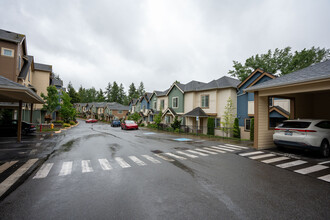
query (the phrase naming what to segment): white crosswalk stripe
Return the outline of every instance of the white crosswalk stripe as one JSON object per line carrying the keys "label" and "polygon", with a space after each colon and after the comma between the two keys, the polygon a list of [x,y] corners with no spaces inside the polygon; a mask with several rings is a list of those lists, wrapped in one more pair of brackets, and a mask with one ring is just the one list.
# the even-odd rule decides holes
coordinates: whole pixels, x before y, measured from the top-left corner
{"label": "white crosswalk stripe", "polygon": [[38,160],[39,159],[30,159],[6,179],[2,182],[1,181],[0,188],[0,197],[16,182],[19,178],[35,164]]}
{"label": "white crosswalk stripe", "polygon": [[243,156],[250,156],[259,154],[263,154],[265,152],[259,151],[252,151],[254,152],[242,153],[238,155]]}
{"label": "white crosswalk stripe", "polygon": [[195,151],[196,150],[185,150],[188,152],[196,154],[202,156],[208,156],[208,154],[203,153]]}
{"label": "white crosswalk stripe", "polygon": [[327,182],[330,182],[330,174],[324,176],[318,177],[318,179],[323,180]]}
{"label": "white crosswalk stripe", "polygon": [[225,145],[238,148],[243,149],[248,149],[248,147],[246,147],[235,145],[229,144],[225,144]]}
{"label": "white crosswalk stripe", "polygon": [[176,151],[176,153],[184,155],[191,158],[197,158],[199,157],[191,154],[190,154],[180,151]]}
{"label": "white crosswalk stripe", "polygon": [[135,156],[129,156],[129,158],[139,166],[143,166],[148,165],[146,163],[139,159]]}
{"label": "white crosswalk stripe", "polygon": [[230,149],[229,148],[219,145],[218,146],[220,147],[212,146],[212,148],[216,148],[221,150],[230,152],[234,152],[236,150]]}
{"label": "white crosswalk stripe", "polygon": [[112,168],[108,160],[106,159],[98,159],[99,162],[102,169],[105,170],[111,170]]}
{"label": "white crosswalk stripe", "polygon": [[120,157],[116,157],[115,159],[119,165],[123,168],[125,168],[132,167],[125,161],[124,160],[124,159]]}
{"label": "white crosswalk stripe", "polygon": [[19,161],[9,161],[11,162],[7,162],[0,166],[0,174],[16,163]]}
{"label": "white crosswalk stripe", "polygon": [[218,148],[204,147],[203,148],[203,149],[211,151],[214,151],[220,153],[227,153],[225,151],[217,149]]}
{"label": "white crosswalk stripe", "polygon": [[219,147],[233,150],[243,150],[240,148],[234,147],[222,145],[218,145]]}
{"label": "white crosswalk stripe", "polygon": [[60,171],[59,176],[65,176],[71,174],[72,170],[72,166],[73,162],[69,161],[71,162],[64,162],[62,165],[62,167]]}
{"label": "white crosswalk stripe", "polygon": [[267,163],[273,163],[281,161],[291,159],[287,157],[276,157],[278,158],[274,158],[261,161],[261,162],[269,164]]}
{"label": "white crosswalk stripe", "polygon": [[171,157],[176,158],[182,160],[186,160],[186,158],[176,155],[172,153],[163,153]]}
{"label": "white crosswalk stripe", "polygon": [[294,170],[294,172],[302,174],[308,174],[314,172],[315,172],[329,168],[329,167],[322,165],[315,165],[313,166],[297,170]]}
{"label": "white crosswalk stripe", "polygon": [[82,169],[82,173],[93,172],[93,167],[92,169],[90,160],[82,160],[81,163]]}
{"label": "white crosswalk stripe", "polygon": [[157,164],[162,163],[160,161],[148,155],[140,155],[153,163]]}
{"label": "white crosswalk stripe", "polygon": [[255,159],[253,160],[260,159],[269,157],[276,156],[274,154],[262,154],[264,155],[260,155],[249,157],[251,159]]}
{"label": "white crosswalk stripe", "polygon": [[34,179],[38,179],[47,177],[47,176],[49,173],[53,165],[53,163],[46,163],[44,164],[43,164],[39,170],[33,178]]}
{"label": "white crosswalk stripe", "polygon": [[296,160],[294,161],[282,164],[276,165],[278,167],[283,168],[287,168],[295,166],[300,165],[307,163],[306,161],[300,160]]}
{"label": "white crosswalk stripe", "polygon": [[194,150],[206,153],[212,154],[216,155],[214,154],[218,154],[218,153],[206,150],[197,148]]}
{"label": "white crosswalk stripe", "polygon": [[165,156],[164,156],[160,154],[153,154],[156,156],[166,161],[173,162],[174,162],[174,160]]}

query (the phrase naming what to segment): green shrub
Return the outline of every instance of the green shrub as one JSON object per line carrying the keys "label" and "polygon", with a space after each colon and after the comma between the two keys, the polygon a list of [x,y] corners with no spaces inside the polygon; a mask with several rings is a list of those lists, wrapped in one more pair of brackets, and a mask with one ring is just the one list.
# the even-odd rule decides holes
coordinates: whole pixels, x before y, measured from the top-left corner
{"label": "green shrub", "polygon": [[240,133],[239,122],[238,118],[235,118],[233,129],[233,137],[236,138],[240,138]]}
{"label": "green shrub", "polygon": [[251,119],[250,132],[250,140],[253,141],[254,141],[254,118]]}
{"label": "green shrub", "polygon": [[171,128],[172,126],[173,130],[180,129],[181,125],[181,120],[178,120],[178,118],[176,115],[175,118],[172,124],[171,123]]}
{"label": "green shrub", "polygon": [[75,125],[76,123],[74,121],[70,121],[70,125]]}
{"label": "green shrub", "polygon": [[167,126],[166,131],[171,132],[175,131],[174,130],[172,127],[168,127]]}
{"label": "green shrub", "polygon": [[207,135],[214,135],[215,121],[215,119],[213,118],[208,118],[207,127]]}
{"label": "green shrub", "polygon": [[178,128],[177,128],[173,131],[176,133],[180,133],[180,129]]}
{"label": "green shrub", "polygon": [[70,127],[71,125],[67,123],[63,123],[63,127]]}
{"label": "green shrub", "polygon": [[150,128],[157,128],[158,127],[157,124],[148,124],[147,127]]}
{"label": "green shrub", "polygon": [[56,120],[58,121],[54,121],[54,123],[62,124],[65,123],[61,120]]}
{"label": "green shrub", "polygon": [[142,123],[138,126],[143,127],[146,125],[143,123]]}

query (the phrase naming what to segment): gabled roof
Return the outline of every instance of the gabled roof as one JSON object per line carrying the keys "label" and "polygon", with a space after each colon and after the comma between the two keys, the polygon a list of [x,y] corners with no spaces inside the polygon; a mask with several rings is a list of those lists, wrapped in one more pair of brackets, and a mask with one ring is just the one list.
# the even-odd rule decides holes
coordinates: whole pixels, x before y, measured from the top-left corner
{"label": "gabled roof", "polygon": [[266,75],[267,76],[273,79],[276,78],[273,74],[268,73],[263,70],[259,68],[256,69],[242,82],[236,87],[239,88],[242,86],[251,78],[256,74],[257,74],[258,72],[262,74],[253,82],[249,85],[249,87],[252,86],[259,81],[262,77]]}
{"label": "gabled roof", "polygon": [[168,89],[164,91],[156,91],[157,93],[156,92],[157,97],[166,96],[167,93],[169,89]]}
{"label": "gabled roof", "polygon": [[20,43],[25,39],[25,35],[12,32],[1,29],[0,30],[0,39],[3,40],[15,43]]}
{"label": "gabled roof", "polygon": [[146,92],[145,95],[147,99],[148,103],[150,99],[153,94],[154,93]]}
{"label": "gabled roof", "polygon": [[124,110],[128,111],[129,110],[129,106],[127,106],[114,102],[110,102],[112,103],[106,103],[106,107],[112,110],[121,110],[126,111]]}
{"label": "gabled roof", "polygon": [[136,98],[132,98],[130,102],[128,103],[131,104],[132,102],[132,105],[136,104],[137,99]]}
{"label": "gabled roof", "polygon": [[200,107],[196,107],[196,108],[185,114],[184,116],[193,117],[198,117],[196,116],[201,117],[209,117]]}
{"label": "gabled roof", "polygon": [[198,88],[197,91],[209,90],[214,89],[231,88],[236,88],[237,86],[240,82],[239,80],[226,76],[224,76],[216,80],[212,80],[212,81]]}
{"label": "gabled roof", "polygon": [[163,117],[169,112],[174,116],[178,115],[177,114],[174,110],[173,108],[168,107],[164,112],[162,115],[162,117]]}
{"label": "gabled roof", "polygon": [[52,65],[43,64],[39,63],[34,63],[34,69],[37,70],[49,72],[52,72]]}
{"label": "gabled roof", "polygon": [[270,108],[269,111],[270,112],[275,111],[277,112],[288,119],[290,117],[290,113],[281,107],[279,106],[274,106]]}
{"label": "gabled roof", "polygon": [[190,82],[186,84],[182,84],[177,82],[173,83],[169,90],[167,91],[166,95],[168,95],[172,89],[176,86],[182,93],[192,91],[197,91],[198,88],[204,85],[205,85],[205,83],[197,81],[192,80],[191,82],[190,80]]}
{"label": "gabled roof", "polygon": [[263,89],[268,89],[270,88],[284,86],[292,84],[302,83],[306,82],[326,79],[330,79],[330,60],[328,60],[323,62],[314,64],[310,66],[285,75],[253,86],[245,90],[249,92],[258,90]]}
{"label": "gabled roof", "polygon": [[51,83],[51,85],[62,87],[63,85],[63,81],[59,79],[52,78]]}

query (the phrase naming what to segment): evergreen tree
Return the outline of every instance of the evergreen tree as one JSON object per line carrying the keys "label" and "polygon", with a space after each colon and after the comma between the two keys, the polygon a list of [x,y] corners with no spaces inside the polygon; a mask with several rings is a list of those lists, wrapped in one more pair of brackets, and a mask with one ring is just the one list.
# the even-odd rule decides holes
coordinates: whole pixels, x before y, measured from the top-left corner
{"label": "evergreen tree", "polygon": [[139,87],[137,91],[138,93],[138,97],[143,96],[145,94],[145,90],[143,82],[141,80]]}
{"label": "evergreen tree", "polygon": [[106,101],[109,102],[111,101],[111,96],[112,84],[109,82],[107,87],[106,88],[105,97],[106,95]]}
{"label": "evergreen tree", "polygon": [[240,138],[240,132],[239,123],[239,119],[237,118],[235,118],[234,125],[233,133],[233,137],[238,138]]}
{"label": "evergreen tree", "polygon": [[131,83],[130,87],[129,85],[128,96],[129,101],[134,98],[138,98],[139,96],[137,93],[136,87],[135,87],[134,83]]}
{"label": "evergreen tree", "polygon": [[125,93],[123,84],[121,82],[119,89],[119,94],[118,103],[123,104],[125,103],[123,102],[125,102],[127,98],[126,99],[126,95]]}
{"label": "evergreen tree", "polygon": [[67,87],[68,89],[68,95],[69,95],[71,99],[71,103],[73,104],[75,103],[79,103],[81,100],[79,95],[75,90],[72,85],[71,81],[70,81]]}
{"label": "evergreen tree", "polygon": [[105,100],[104,94],[101,88],[97,93],[96,100],[96,102],[104,102]]}
{"label": "evergreen tree", "polygon": [[114,81],[112,87],[110,95],[111,97],[111,102],[118,102],[119,100],[119,88],[117,83],[115,82],[117,81]]}

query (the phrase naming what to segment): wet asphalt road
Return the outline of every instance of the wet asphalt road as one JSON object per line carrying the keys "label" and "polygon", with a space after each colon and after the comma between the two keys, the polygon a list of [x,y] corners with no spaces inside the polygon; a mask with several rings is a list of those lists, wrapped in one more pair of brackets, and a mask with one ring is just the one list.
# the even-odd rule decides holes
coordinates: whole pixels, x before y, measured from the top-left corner
{"label": "wet asphalt road", "polygon": [[[205,146],[211,146],[219,143],[195,140],[187,142],[174,141],[174,136],[142,130],[132,131],[123,131],[119,128],[112,128],[106,124],[82,124],[53,138],[57,141],[57,151],[45,162],[54,164],[46,178],[33,179],[34,172],[27,181],[0,203],[1,219],[330,219],[330,184],[322,181],[242,157],[235,152],[191,158],[187,157],[183,160],[166,161],[153,155],[157,152],[170,152],[174,153],[179,150],[194,149]],[[72,173],[65,176],[59,176],[64,162],[72,162]],[[112,170],[104,170],[100,167],[99,159],[107,159]],[[85,159],[90,161],[91,172],[82,172],[82,163]],[[120,157],[131,166],[123,169],[115,159]],[[132,161],[128,156],[136,156],[146,164],[141,166]],[[140,155],[149,155],[162,163],[152,163]]]}

